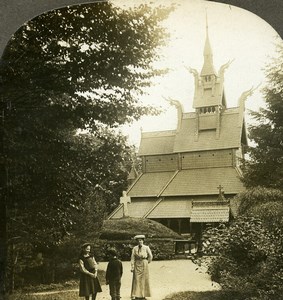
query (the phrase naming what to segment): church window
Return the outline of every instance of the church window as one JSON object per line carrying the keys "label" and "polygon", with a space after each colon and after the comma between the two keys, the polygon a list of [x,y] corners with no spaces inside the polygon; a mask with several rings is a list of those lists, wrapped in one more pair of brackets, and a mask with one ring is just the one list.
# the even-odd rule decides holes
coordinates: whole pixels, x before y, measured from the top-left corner
{"label": "church window", "polygon": [[206,82],[210,82],[211,80],[211,76],[209,75],[207,76],[205,76],[205,80]]}

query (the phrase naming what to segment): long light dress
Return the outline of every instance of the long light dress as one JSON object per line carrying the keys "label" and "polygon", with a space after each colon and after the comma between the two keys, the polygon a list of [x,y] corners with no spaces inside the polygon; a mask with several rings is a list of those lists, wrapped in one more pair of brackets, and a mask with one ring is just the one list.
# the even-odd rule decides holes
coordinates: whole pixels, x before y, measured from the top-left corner
{"label": "long light dress", "polygon": [[131,262],[131,267],[133,271],[132,289],[131,294],[131,298],[139,298],[150,297],[151,295],[149,279],[149,272],[148,265],[152,260],[153,256],[149,247],[145,245],[140,246],[142,247],[136,246],[132,249]]}

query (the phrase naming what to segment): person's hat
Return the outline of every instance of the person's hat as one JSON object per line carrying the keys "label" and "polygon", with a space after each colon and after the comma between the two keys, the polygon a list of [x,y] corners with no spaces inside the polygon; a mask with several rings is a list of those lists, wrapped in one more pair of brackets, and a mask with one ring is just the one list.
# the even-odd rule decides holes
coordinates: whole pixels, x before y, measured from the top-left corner
{"label": "person's hat", "polygon": [[91,246],[91,244],[89,243],[85,243],[81,245],[82,250],[83,249],[89,246]]}
{"label": "person's hat", "polygon": [[137,235],[133,238],[136,240],[141,239],[145,239],[145,235]]}

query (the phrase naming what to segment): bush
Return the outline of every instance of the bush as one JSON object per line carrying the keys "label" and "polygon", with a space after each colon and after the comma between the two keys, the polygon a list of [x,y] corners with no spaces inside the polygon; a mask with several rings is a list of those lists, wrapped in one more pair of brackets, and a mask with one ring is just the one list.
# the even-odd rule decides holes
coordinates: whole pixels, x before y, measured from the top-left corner
{"label": "bush", "polygon": [[181,236],[172,230],[165,226],[155,221],[149,219],[135,218],[123,218],[117,219],[105,220],[101,231],[100,239],[105,240],[128,240],[132,238],[138,234],[144,234],[148,238],[182,238]]}
{"label": "bush", "polygon": [[[132,248],[136,245],[136,241],[132,239],[133,240],[117,241],[100,241],[101,245],[101,253],[104,254],[101,260],[108,261],[107,250],[111,248],[115,248],[117,252],[117,256],[124,261],[129,261],[131,258]],[[174,244],[172,239],[151,239],[146,241],[146,245],[150,246],[154,259],[155,260],[161,260],[172,259],[174,254]]]}
{"label": "bush", "polygon": [[208,251],[218,253],[209,266],[209,272],[213,280],[219,283],[222,287],[224,291],[236,291],[245,296],[245,299],[275,299],[279,299],[282,292],[282,285],[283,281],[282,270],[282,252],[272,234],[267,230],[259,219],[254,217],[240,217],[231,224],[226,226],[222,225],[218,228],[209,229],[205,236],[209,236],[206,242]]}

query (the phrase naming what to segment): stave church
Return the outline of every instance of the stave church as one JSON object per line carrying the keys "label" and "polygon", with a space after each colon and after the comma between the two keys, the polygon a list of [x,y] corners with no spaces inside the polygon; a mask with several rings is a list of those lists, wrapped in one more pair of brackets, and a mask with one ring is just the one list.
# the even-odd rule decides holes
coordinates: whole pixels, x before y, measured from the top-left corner
{"label": "stave church", "polygon": [[213,55],[206,26],[206,37],[203,54],[204,60],[202,68],[200,72],[194,69],[188,69],[194,77],[195,89],[193,103],[194,112],[184,112],[181,102],[169,99],[170,103],[175,106],[178,120],[176,129],[157,132],[142,132],[138,156],[142,158],[142,174],[137,174],[133,168],[129,179],[134,180],[121,199],[121,204],[109,215],[110,220],[127,216],[137,218],[147,218],[157,221],[183,235],[195,235],[205,227],[229,221],[234,212],[233,197],[245,189],[241,180],[240,164],[244,156],[244,150],[247,143],[247,139],[244,116],[246,98],[251,95],[252,90],[243,92],[239,98],[237,107],[228,108],[224,88],[224,74],[231,62],[224,64],[216,73],[213,62]]}

